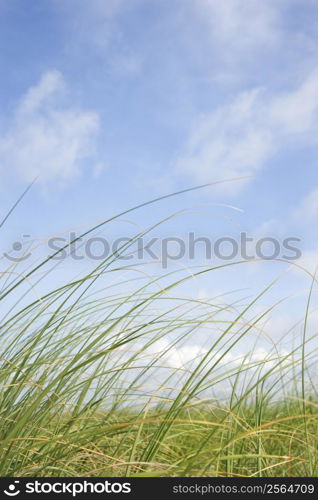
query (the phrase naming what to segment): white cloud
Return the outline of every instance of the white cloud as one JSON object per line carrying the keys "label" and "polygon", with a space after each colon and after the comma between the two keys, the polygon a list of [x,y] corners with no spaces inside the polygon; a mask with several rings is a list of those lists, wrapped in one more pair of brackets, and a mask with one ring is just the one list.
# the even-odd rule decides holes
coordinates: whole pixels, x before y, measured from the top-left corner
{"label": "white cloud", "polygon": [[313,219],[317,219],[318,213],[318,188],[315,188],[312,192],[307,195],[300,205],[295,214],[298,219],[309,221],[312,221]]}
{"label": "white cloud", "polygon": [[38,176],[38,182],[45,184],[54,181],[65,184],[80,174],[83,162],[87,157],[94,156],[96,135],[99,129],[98,115],[67,104],[64,102],[65,83],[61,74],[56,71],[50,71],[42,76],[38,84],[30,88],[22,98],[16,108],[9,122],[6,133],[0,139],[0,171],[5,175],[10,171],[21,180],[29,182]]}
{"label": "white cloud", "polygon": [[58,0],[56,4],[64,19],[67,32],[67,51],[70,57],[78,57],[78,51],[92,51],[93,57],[98,57],[100,64],[104,67],[108,74],[116,76],[121,78],[126,77],[133,77],[140,73],[143,63],[143,56],[133,50],[134,40],[130,38],[127,38],[125,26],[122,22],[122,17],[126,12],[134,9],[142,0],[103,0],[68,0],[67,2]]}
{"label": "white cloud", "polygon": [[[200,117],[193,128],[184,152],[177,161],[177,172],[189,174],[200,182],[212,181],[243,176],[253,176],[274,156],[276,152],[288,147],[317,142],[318,120],[318,71],[314,70],[295,90],[286,92],[271,98],[264,89],[253,89],[240,94],[229,104],[220,107],[211,113]],[[242,183],[224,184],[223,188],[236,191],[242,187]]]}
{"label": "white cloud", "polygon": [[[265,129],[260,121],[261,113],[259,102],[261,97],[259,89],[241,94],[229,105],[221,107],[211,114],[200,118],[190,137],[186,150],[185,155],[178,160],[177,168],[179,172],[191,174],[200,182],[213,181],[229,178],[252,175],[266,160],[273,152],[274,145],[271,134]],[[231,183],[227,187],[232,187]]]}
{"label": "white cloud", "polygon": [[85,0],[69,0],[66,2],[63,0],[58,0],[56,4],[62,12],[65,17],[68,27],[72,31],[72,35],[69,40],[69,45],[75,44],[77,49],[80,42],[88,43],[103,51],[107,48],[114,38],[120,36],[116,23],[117,15],[133,1],[127,2],[123,0],[91,0],[88,2]]}
{"label": "white cloud", "polygon": [[187,364],[196,361],[200,358],[206,354],[207,350],[202,346],[198,345],[194,345],[172,346],[168,339],[163,338],[157,341],[147,350],[151,355],[158,356],[158,352],[160,355],[164,353],[163,358],[163,362],[169,366],[175,368],[185,368]]}
{"label": "white cloud", "polygon": [[[219,364],[218,368],[222,369],[224,367],[234,369],[238,364],[239,366],[248,354],[245,365],[249,364],[251,368],[253,365],[264,364],[267,369],[276,365],[279,359],[288,357],[289,352],[280,346],[274,345],[267,348],[254,346],[251,351],[241,352],[235,349],[231,352],[225,353],[222,351],[216,351],[211,353],[211,357],[215,361],[219,360]],[[197,344],[177,346],[172,346],[165,338],[155,342],[148,351],[149,355],[154,357],[164,354],[161,359],[162,363],[169,367],[176,369],[189,369],[198,364],[207,353],[208,349]],[[285,323],[281,322],[276,325],[277,336],[280,337],[289,330],[279,329],[279,327],[288,327],[292,326],[290,321]]]}
{"label": "white cloud", "polygon": [[231,57],[236,56],[238,51],[243,51],[248,55],[257,50],[261,46],[271,45],[276,42],[279,35],[280,9],[284,2],[280,0],[267,0],[265,3],[258,0],[228,0],[224,1],[214,0],[200,0],[195,4],[201,11],[209,25],[210,33],[213,43],[220,50],[222,50],[222,56]]}
{"label": "white cloud", "polygon": [[[307,274],[306,273],[308,273],[312,276],[314,275],[318,267],[318,249],[314,249],[303,252],[303,253],[300,259],[296,262],[297,267],[296,265],[293,269],[298,275],[299,273],[305,277],[308,278]],[[304,275],[304,269],[306,272]]]}
{"label": "white cloud", "polygon": [[110,64],[109,64],[111,72],[118,76],[122,77],[129,76],[134,76],[140,73],[142,66],[142,58],[136,55],[127,53],[129,54],[117,54],[110,58]]}
{"label": "white cloud", "polygon": [[291,134],[305,134],[309,133],[316,134],[317,128],[318,94],[318,70],[314,70],[305,80],[299,88],[294,91],[277,97],[272,100],[268,115],[268,120],[282,127],[284,132]]}

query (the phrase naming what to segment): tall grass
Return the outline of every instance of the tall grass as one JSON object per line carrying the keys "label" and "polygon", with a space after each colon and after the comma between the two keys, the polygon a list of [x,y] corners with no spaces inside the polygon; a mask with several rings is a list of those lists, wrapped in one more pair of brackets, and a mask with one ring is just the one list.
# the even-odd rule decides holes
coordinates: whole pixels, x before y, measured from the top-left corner
{"label": "tall grass", "polygon": [[[140,237],[139,233],[112,255],[81,277],[49,290],[51,258],[38,263],[21,275],[15,265],[1,273],[0,301],[3,305],[0,329],[1,341],[0,372],[0,475],[5,476],[152,476],[192,475],[231,476],[317,476],[318,401],[309,368],[316,359],[316,347],[307,330],[313,287],[310,292],[304,320],[302,340],[283,353],[273,341],[271,350],[264,358],[254,357],[258,342],[250,340],[263,335],[263,321],[280,304],[274,304],[261,312],[258,306],[264,296],[271,296],[272,283],[247,303],[224,297],[205,299],[191,299],[181,294],[184,283],[230,266],[247,266],[251,263],[239,262],[216,267],[192,269],[191,273],[174,271],[151,277],[142,266],[123,265],[120,255]],[[187,362],[177,359],[182,347],[189,344],[203,330],[209,332],[205,349]],[[31,300],[29,290],[30,281],[35,289],[38,283],[47,281],[47,292]],[[230,360],[240,344],[247,340],[249,347],[245,355],[234,363]]]}

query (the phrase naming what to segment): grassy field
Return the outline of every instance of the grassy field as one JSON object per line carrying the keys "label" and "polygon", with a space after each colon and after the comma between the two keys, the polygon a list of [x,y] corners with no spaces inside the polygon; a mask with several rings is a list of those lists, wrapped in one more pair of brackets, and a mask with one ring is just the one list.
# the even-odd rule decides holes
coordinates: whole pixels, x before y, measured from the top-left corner
{"label": "grassy field", "polygon": [[[1,319],[0,396],[0,475],[5,476],[302,476],[317,476],[318,412],[315,384],[308,369],[316,361],[316,350],[307,334],[307,323],[312,291],[308,295],[308,307],[303,320],[301,341],[282,354],[276,344],[264,358],[254,356],[257,345],[254,335],[262,321],[275,308],[276,304],[260,312],[256,307],[265,294],[270,295],[270,286],[247,304],[240,304],[182,297],[178,292],[185,282],[216,271],[213,267],[194,270],[191,275],[174,273],[153,277],[136,267],[136,278],[130,278],[131,267],[124,267],[117,254],[107,258],[87,274],[32,300],[28,298],[28,283],[51,279],[44,272],[53,260],[43,261],[20,276],[14,265],[1,274],[0,302],[7,305]],[[188,363],[173,363],[178,347],[186,345],[202,328],[211,331],[208,347]],[[253,333],[253,340],[245,356],[235,363],[229,362],[229,355]],[[123,276],[114,286],[108,285],[116,274]],[[133,237],[120,251],[126,250],[134,241]],[[250,265],[243,262],[235,265]]]}

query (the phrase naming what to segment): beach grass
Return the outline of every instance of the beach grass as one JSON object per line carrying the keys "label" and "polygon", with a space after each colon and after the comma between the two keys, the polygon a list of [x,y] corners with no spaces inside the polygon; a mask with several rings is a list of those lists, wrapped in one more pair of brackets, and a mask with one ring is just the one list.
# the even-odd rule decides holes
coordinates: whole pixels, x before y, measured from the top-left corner
{"label": "beach grass", "polygon": [[[4,304],[0,328],[0,472],[1,476],[91,476],[220,476],[225,477],[248,476],[317,476],[318,400],[310,369],[318,357],[313,338],[306,332],[313,288],[308,291],[308,306],[301,324],[303,333],[299,342],[291,342],[289,351],[282,353],[278,344],[273,341],[271,350],[262,358],[256,356],[255,330],[262,336],[262,322],[278,306],[277,302],[261,310],[257,308],[265,295],[270,296],[273,283],[264,287],[259,294],[247,302],[239,303],[235,300],[194,299],[182,295],[183,284],[226,267],[251,265],[243,262],[196,268],[190,272],[170,271],[152,277],[140,266],[124,265],[119,257],[144,233],[138,233],[117,252],[96,265],[94,269],[73,280],[30,299],[38,282],[49,281],[54,259],[47,258],[21,274],[15,264],[1,273],[0,303]],[[209,332],[205,349],[186,362],[177,359],[179,347],[189,344],[202,329]],[[245,354],[233,362],[238,344],[253,337]],[[85,233],[93,232],[100,224]]]}

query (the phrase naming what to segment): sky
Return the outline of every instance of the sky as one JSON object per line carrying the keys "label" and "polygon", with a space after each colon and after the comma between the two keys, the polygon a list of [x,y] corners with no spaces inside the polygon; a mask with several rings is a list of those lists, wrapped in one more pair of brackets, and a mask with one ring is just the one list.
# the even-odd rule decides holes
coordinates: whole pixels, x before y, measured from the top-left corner
{"label": "sky", "polygon": [[[110,230],[118,237],[130,234],[134,227],[145,227],[179,210],[189,209],[189,213],[182,215],[155,230],[162,236],[185,236],[191,231],[202,237],[237,237],[241,231],[256,237],[299,238],[303,258],[296,262],[313,271],[318,261],[318,235],[315,229],[318,213],[317,147],[318,143],[318,3],[314,0],[161,0],[34,0],[27,4],[21,0],[0,0],[0,174],[0,211],[3,216],[28,185],[36,179],[33,186],[2,229],[1,252],[12,251],[12,243],[28,238],[41,239],[76,228],[84,228],[133,206],[156,197],[202,184],[229,181],[167,200],[135,213],[129,221]],[[287,267],[267,263],[204,281],[192,293],[203,296],[238,288],[257,289]],[[277,296],[304,290],[304,301],[311,279],[291,268]],[[196,257],[196,265],[205,257],[202,249]],[[71,272],[78,272],[78,264],[68,263]],[[290,321],[290,309],[280,315]],[[296,303],[301,311],[305,303]]]}

